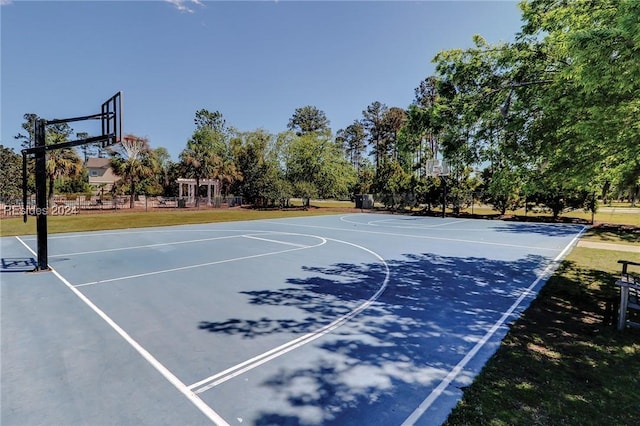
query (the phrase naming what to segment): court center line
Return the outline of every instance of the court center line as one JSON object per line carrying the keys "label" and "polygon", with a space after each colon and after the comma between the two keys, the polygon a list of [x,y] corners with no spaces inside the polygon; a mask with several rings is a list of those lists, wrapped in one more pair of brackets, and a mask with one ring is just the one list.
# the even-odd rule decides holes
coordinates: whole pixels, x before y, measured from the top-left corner
{"label": "court center line", "polygon": [[420,418],[438,398],[480,350],[513,313],[526,297],[533,293],[533,289],[543,280],[547,280],[558,267],[561,261],[575,244],[588,227],[584,227],[561,252],[553,260],[522,294],[518,298],[510,307],[453,369],[447,375],[439,384],[423,401],[402,424],[402,426],[409,426],[415,424]]}
{"label": "court center line", "polygon": [[[155,369],[207,417],[211,421],[215,424],[221,426],[229,426],[229,424],[215,411],[202,400],[199,396],[194,393],[169,370],[154,357],[103,311],[53,268],[49,267],[52,273],[71,291],[113,329],[119,335]],[[18,237],[16,237],[23,246],[35,256],[38,255],[29,246]]]}
{"label": "court center line", "polygon": [[317,247],[325,244],[327,239],[323,239],[320,243],[315,245],[298,247],[291,249],[270,252],[234,258],[215,261],[192,265],[149,272],[114,278],[83,283],[81,284],[75,285],[75,288],[126,280],[143,277],[192,269],[226,263],[262,257],[279,254]]}
{"label": "court center line", "polygon": [[229,368],[221,372],[199,381],[187,387],[199,394],[211,389],[229,380],[309,343],[329,333],[342,325],[369,307],[383,294],[387,287],[390,277],[390,267],[383,257],[368,248],[349,242],[335,239],[327,238],[327,240],[349,245],[365,251],[371,254],[383,264],[385,269],[385,278],[383,282],[376,292],[368,299],[363,303],[351,311],[317,330],[302,336]]}
{"label": "court center line", "polygon": [[[396,236],[409,238],[426,239],[441,241],[459,242],[473,244],[496,246],[502,247],[519,248],[534,250],[557,251],[557,248],[541,247],[502,243],[483,241],[440,237],[405,234],[377,231],[355,229],[330,227],[315,225],[310,225],[287,222],[287,226],[293,226],[329,230],[333,230],[345,232],[351,232],[390,236]],[[263,223],[268,223],[282,225],[283,222],[279,222],[271,220],[264,220]],[[358,223],[358,225],[366,226],[368,225]]]}

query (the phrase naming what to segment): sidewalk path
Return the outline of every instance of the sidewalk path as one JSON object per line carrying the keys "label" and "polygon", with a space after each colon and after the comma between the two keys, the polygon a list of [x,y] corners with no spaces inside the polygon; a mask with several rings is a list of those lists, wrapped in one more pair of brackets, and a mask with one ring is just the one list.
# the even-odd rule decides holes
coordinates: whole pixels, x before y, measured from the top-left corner
{"label": "sidewalk path", "polygon": [[636,214],[640,214],[640,208],[636,207],[599,207],[597,210],[598,213],[619,213]]}
{"label": "sidewalk path", "polygon": [[578,247],[592,248],[597,249],[613,250],[620,251],[633,252],[640,253],[640,245],[632,245],[618,244],[606,243],[590,241],[584,241],[582,240],[577,243]]}

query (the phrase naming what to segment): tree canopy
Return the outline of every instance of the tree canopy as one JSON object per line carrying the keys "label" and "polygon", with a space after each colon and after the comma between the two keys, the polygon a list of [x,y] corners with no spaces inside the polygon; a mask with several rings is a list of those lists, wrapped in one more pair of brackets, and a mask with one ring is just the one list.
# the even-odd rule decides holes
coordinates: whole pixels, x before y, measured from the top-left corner
{"label": "tree canopy", "polygon": [[326,116],[325,112],[314,106],[308,105],[296,109],[287,126],[288,129],[293,131],[300,136],[309,133],[316,132],[329,134],[331,130],[329,126],[330,122]]}

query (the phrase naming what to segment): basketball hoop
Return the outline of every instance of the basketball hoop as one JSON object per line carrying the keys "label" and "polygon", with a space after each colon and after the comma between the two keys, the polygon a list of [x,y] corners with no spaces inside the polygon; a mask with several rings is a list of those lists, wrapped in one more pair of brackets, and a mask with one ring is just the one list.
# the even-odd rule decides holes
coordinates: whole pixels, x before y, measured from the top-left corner
{"label": "basketball hoop", "polygon": [[444,160],[441,162],[437,159],[428,159],[425,164],[426,172],[427,177],[444,177],[449,176],[450,172],[450,166],[448,161]]}
{"label": "basketball hoop", "polygon": [[447,187],[448,183],[446,178],[450,175],[451,169],[450,162],[444,159],[440,162],[437,158],[427,160],[425,165],[426,171],[428,177],[438,177],[440,181],[442,188],[442,217],[445,218],[446,216],[447,194]]}
{"label": "basketball hoop", "polygon": [[[48,207],[46,190],[47,184],[47,169],[46,152],[53,150],[70,148],[95,143],[100,143],[103,149],[118,142],[122,137],[122,92],[118,92],[102,104],[101,113],[92,114],[61,119],[48,120],[40,118],[34,122],[34,146],[22,150],[23,164],[22,170],[24,223],[27,221],[27,156],[33,155],[35,160],[35,174],[37,230],[37,266],[35,270],[39,271],[48,270],[48,246],[47,211]],[[74,122],[101,119],[102,129],[102,134],[97,136],[77,140],[60,142],[52,144],[46,144],[46,126]],[[144,146],[144,141],[134,141],[126,153],[134,158],[140,151]]]}
{"label": "basketball hoop", "polygon": [[102,147],[105,148],[111,145],[118,143],[122,140],[122,92],[120,91],[103,103],[102,106],[101,118],[102,124],[102,135],[106,138],[102,143]]}

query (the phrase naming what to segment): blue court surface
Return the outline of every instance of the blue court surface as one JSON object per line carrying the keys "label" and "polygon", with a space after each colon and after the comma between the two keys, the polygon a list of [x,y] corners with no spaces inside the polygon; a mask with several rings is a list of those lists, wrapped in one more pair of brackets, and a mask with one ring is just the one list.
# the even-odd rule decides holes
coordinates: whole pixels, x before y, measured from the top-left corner
{"label": "blue court surface", "polygon": [[12,425],[437,425],[442,423],[480,369],[498,347],[509,326],[519,316],[585,228],[573,225],[537,224],[363,213],[356,214],[53,235],[49,239],[49,262],[53,272],[25,273],[34,267],[35,236],[1,238],[1,425]]}

